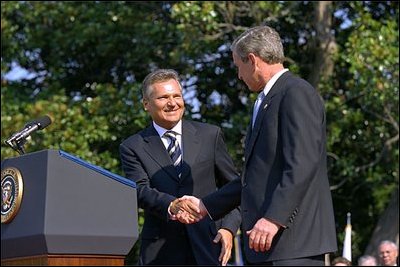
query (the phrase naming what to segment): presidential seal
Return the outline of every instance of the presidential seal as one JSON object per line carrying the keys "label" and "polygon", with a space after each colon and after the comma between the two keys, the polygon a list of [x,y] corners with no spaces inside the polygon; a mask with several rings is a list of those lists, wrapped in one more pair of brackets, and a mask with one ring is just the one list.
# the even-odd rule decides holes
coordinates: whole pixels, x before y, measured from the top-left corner
{"label": "presidential seal", "polygon": [[1,171],[1,188],[2,192],[1,207],[1,223],[7,223],[11,222],[18,212],[21,204],[23,192],[23,183],[22,176],[19,170],[13,167],[7,167]]}

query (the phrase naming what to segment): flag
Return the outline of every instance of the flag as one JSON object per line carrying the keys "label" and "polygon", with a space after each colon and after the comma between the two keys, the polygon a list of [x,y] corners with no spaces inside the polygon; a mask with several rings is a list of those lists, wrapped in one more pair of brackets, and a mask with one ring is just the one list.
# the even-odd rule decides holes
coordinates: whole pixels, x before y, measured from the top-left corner
{"label": "flag", "polygon": [[351,214],[349,211],[347,214],[347,223],[345,229],[345,234],[343,246],[343,250],[342,257],[346,258],[347,259],[351,262],[352,260],[351,241],[351,234],[352,230],[351,221]]}

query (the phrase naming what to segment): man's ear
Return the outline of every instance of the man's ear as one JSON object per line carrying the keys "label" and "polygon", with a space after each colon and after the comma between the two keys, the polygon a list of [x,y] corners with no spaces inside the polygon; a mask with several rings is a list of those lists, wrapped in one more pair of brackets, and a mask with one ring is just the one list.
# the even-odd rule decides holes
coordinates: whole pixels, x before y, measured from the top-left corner
{"label": "man's ear", "polygon": [[146,112],[148,110],[147,105],[148,105],[148,101],[145,99],[143,99],[142,102],[143,107]]}
{"label": "man's ear", "polygon": [[248,55],[248,59],[253,63],[251,64],[255,65],[257,60],[256,55],[252,53],[249,53]]}

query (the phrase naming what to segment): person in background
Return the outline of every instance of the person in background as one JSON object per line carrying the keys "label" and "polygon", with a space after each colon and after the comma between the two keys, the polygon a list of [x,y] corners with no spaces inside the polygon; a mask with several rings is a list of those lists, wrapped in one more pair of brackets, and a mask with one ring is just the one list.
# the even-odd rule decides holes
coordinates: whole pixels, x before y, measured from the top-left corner
{"label": "person in background", "polygon": [[358,260],[358,266],[377,266],[378,264],[377,260],[374,256],[368,255],[362,255]]}
{"label": "person in background", "polygon": [[257,94],[252,119],[247,132],[244,153],[244,161],[241,178],[229,183],[216,192],[200,199],[190,196],[185,196],[175,203],[181,209],[200,216],[194,222],[203,217],[217,219],[226,214],[235,207],[240,205],[242,217],[242,228],[245,256],[248,264],[260,265],[321,266],[325,264],[325,254],[335,252],[337,248],[335,222],[332,201],[327,172],[326,131],[326,118],[323,100],[314,87],[303,79],[296,76],[282,65],[285,59],[281,38],[275,30],[267,26],[257,26],[247,30],[235,39],[231,47],[233,60],[238,72],[238,78],[245,82],[250,91]]}
{"label": "person in background", "polygon": [[385,241],[381,241],[378,247],[378,252],[380,264],[383,266],[397,266],[398,249],[398,245],[397,244],[393,242],[388,240],[383,240]]}
{"label": "person in background", "polygon": [[351,260],[350,262],[347,258],[341,257],[337,257],[332,261],[331,265],[334,266],[352,266]]}
{"label": "person in background", "polygon": [[159,69],[147,75],[143,82],[142,92],[144,109],[151,115],[152,122],[148,127],[124,140],[120,146],[120,153],[122,164],[126,177],[136,182],[137,188],[138,206],[144,210],[144,224],[141,233],[141,243],[139,259],[139,265],[226,265],[230,257],[233,244],[233,238],[239,228],[241,219],[239,209],[234,210],[218,221],[213,221],[209,218],[196,224],[186,225],[179,223],[190,218],[189,214],[181,213],[174,215],[170,212],[169,207],[172,201],[186,194],[202,197],[215,191],[220,186],[238,177],[233,162],[228,153],[221,129],[213,125],[183,119],[185,105],[182,94],[182,89],[177,72],[169,69]]}

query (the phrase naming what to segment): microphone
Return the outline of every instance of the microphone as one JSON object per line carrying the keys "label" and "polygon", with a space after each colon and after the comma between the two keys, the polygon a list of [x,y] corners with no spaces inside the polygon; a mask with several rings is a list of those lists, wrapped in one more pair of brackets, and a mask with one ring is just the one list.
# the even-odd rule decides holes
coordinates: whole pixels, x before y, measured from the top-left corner
{"label": "microphone", "polygon": [[43,129],[49,125],[50,125],[52,121],[50,117],[46,115],[33,121],[26,124],[22,130],[16,133],[15,133],[8,139],[4,142],[7,144],[15,150],[19,152],[20,154],[24,154],[23,145],[28,137],[34,132]]}

